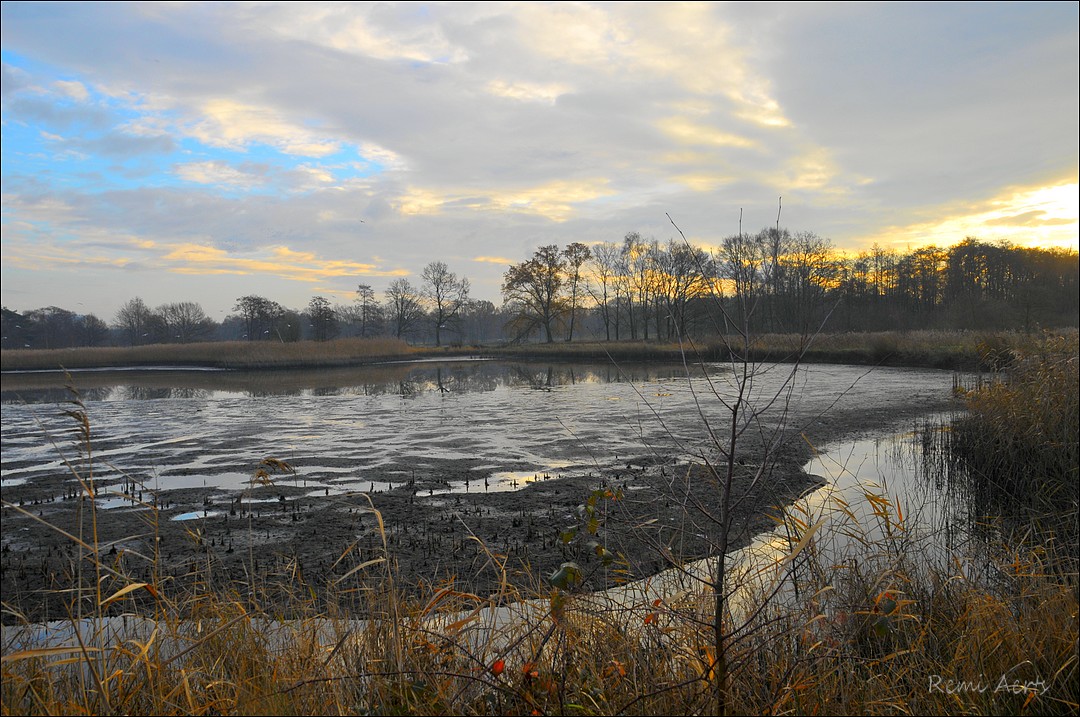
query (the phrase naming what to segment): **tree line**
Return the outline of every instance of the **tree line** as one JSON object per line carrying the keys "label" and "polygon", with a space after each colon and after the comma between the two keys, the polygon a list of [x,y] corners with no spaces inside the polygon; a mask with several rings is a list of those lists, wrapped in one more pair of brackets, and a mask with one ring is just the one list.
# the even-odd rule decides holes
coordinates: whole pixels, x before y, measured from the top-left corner
{"label": "tree line", "polygon": [[754,233],[731,235],[709,250],[675,238],[663,243],[631,231],[619,242],[541,246],[526,260],[509,266],[502,278],[502,305],[470,297],[470,281],[438,260],[426,266],[415,284],[407,278],[394,279],[380,297],[370,285],[358,284],[352,302],[336,305],[317,295],[301,310],[290,309],[264,296],[240,296],[223,322],[214,322],[197,302],[184,301],[151,308],[138,296],[125,303],[109,323],[92,314],[82,315],[54,306],[19,313],[3,308],[3,348],[53,348],[224,340],[323,341],[339,337],[392,337],[440,346],[447,342],[474,344],[509,341],[638,340],[675,340],[681,337],[701,338],[734,331],[777,332],[902,330],[920,328],[992,330],[1076,326],[1080,317],[1080,264],[1076,251],[1020,247],[1004,242],[988,243],[969,238],[949,248],[930,246],[902,252],[877,246],[855,255],[838,252],[829,240],[809,231],[790,231],[777,226]]}

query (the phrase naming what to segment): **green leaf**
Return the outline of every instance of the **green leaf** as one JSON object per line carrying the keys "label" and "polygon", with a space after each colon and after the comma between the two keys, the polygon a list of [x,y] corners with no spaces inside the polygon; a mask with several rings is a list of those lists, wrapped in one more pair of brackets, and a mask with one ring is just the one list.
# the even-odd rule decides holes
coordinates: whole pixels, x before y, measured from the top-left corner
{"label": "green leaf", "polygon": [[554,586],[560,589],[566,590],[581,581],[581,569],[575,562],[566,562],[561,565],[559,569],[549,577],[549,582]]}

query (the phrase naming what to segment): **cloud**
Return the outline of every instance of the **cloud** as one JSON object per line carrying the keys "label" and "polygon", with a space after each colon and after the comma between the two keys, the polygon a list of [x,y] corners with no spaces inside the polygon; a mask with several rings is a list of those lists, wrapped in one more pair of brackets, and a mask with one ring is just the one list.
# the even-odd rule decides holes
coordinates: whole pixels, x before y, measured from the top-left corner
{"label": "cloud", "polygon": [[59,93],[79,102],[84,102],[89,99],[90,94],[85,85],[79,81],[59,80],[52,83]]}
{"label": "cloud", "polygon": [[713,192],[719,187],[732,181],[731,177],[721,173],[712,173],[703,172],[699,173],[690,173],[677,175],[673,177],[674,180],[696,192]]}
{"label": "cloud", "polygon": [[989,226],[1029,227],[1075,226],[1075,219],[1068,217],[1052,217],[1042,210],[1032,210],[1015,215],[1005,216],[985,220],[985,224]]}
{"label": "cloud", "polygon": [[28,86],[28,80],[25,72],[4,62],[0,64],[0,94],[5,98]]}
{"label": "cloud", "polygon": [[692,145],[701,145],[721,147],[731,147],[743,149],[754,149],[759,147],[759,142],[751,139],[693,122],[683,117],[670,117],[659,121],[658,126],[661,131],[681,144]]}
{"label": "cloud", "polygon": [[185,181],[199,184],[248,189],[264,185],[267,177],[255,173],[239,169],[226,162],[216,160],[176,165],[174,170],[175,174]]}
{"label": "cloud", "polygon": [[261,252],[262,256],[251,258],[239,256],[212,246],[195,244],[180,244],[171,248],[161,259],[170,272],[192,274],[208,274],[265,275],[309,283],[322,281],[328,278],[365,276],[378,277],[394,277],[408,275],[407,271],[396,269],[383,269],[373,264],[322,258],[311,252],[298,252],[283,246],[274,246]]}
{"label": "cloud", "polygon": [[61,105],[46,97],[30,96],[21,93],[6,102],[5,108],[13,119],[21,122],[36,123],[59,129],[69,129],[75,127],[83,127],[95,130],[104,130],[113,125],[114,119],[108,111],[98,107],[83,105]]}
{"label": "cloud", "polygon": [[468,52],[450,41],[436,19],[418,6],[400,5],[343,5],[336,3],[309,3],[303,6],[280,5],[261,10],[258,23],[264,24],[281,37],[294,39],[344,52],[383,60],[434,63],[462,62],[468,59]]}
{"label": "cloud", "polygon": [[985,240],[1005,239],[1021,245],[1077,248],[1080,185],[1075,178],[1043,186],[1011,188],[987,200],[944,205],[928,213],[930,218],[906,225],[892,226],[875,236],[874,240],[898,246],[919,246],[929,244],[949,246],[969,236]]}
{"label": "cloud", "polygon": [[241,150],[256,142],[272,146],[286,154],[318,158],[337,153],[342,145],[336,140],[320,136],[303,128],[273,108],[241,103],[232,100],[216,98],[203,102],[199,113],[200,119],[183,124],[180,128],[190,136],[209,146]]}
{"label": "cloud", "polygon": [[496,256],[478,256],[472,258],[472,262],[495,264],[505,266],[516,264],[520,262],[520,259],[514,259]]}
{"label": "cloud", "polygon": [[538,215],[555,222],[564,222],[574,215],[578,205],[615,194],[608,186],[608,180],[601,178],[578,180],[554,181],[539,185],[515,189],[490,189],[473,192],[462,190],[441,190],[422,188],[412,188],[396,199],[396,206],[400,212],[407,215],[430,214],[448,210],[466,210],[484,212],[515,212]]}
{"label": "cloud", "polygon": [[169,135],[135,135],[117,131],[110,131],[95,137],[60,137],[52,134],[49,139],[56,141],[64,148],[90,154],[123,159],[155,154],[169,154],[177,150],[177,144]]}
{"label": "cloud", "polygon": [[[130,290],[194,287],[228,306],[238,287],[302,305],[309,289],[343,291],[351,268],[418,273],[434,257],[469,268],[477,295],[497,300],[502,271],[543,244],[618,240],[632,229],[662,240],[672,233],[668,213],[697,241],[713,243],[738,229],[773,225],[783,195],[783,223],[844,241],[914,242],[966,233],[1075,242],[1075,211],[1012,198],[1014,190],[1068,184],[1078,162],[1076,9],[1072,4],[823,6],[706,3],[248,4],[59,5],[42,14],[28,4],[3,4],[4,70],[4,292],[44,287],[45,259],[8,271],[9,247],[55,246],[124,264]],[[317,282],[285,279],[279,264],[328,271],[335,259],[356,264]],[[191,263],[164,263],[161,246],[214,248],[224,255],[190,250]],[[151,249],[102,244],[117,236],[155,243]],[[112,296],[114,279],[103,278],[97,289]],[[68,292],[71,277],[50,285]]]}
{"label": "cloud", "polygon": [[487,85],[487,89],[491,94],[515,100],[530,102],[540,102],[552,104],[562,95],[569,91],[569,86],[559,83],[537,83],[521,81],[508,81],[497,79],[490,81]]}
{"label": "cloud", "polygon": [[179,274],[208,276],[215,275],[256,276],[275,277],[295,282],[315,283],[335,278],[376,277],[396,277],[409,275],[406,270],[386,268],[376,264],[325,258],[314,252],[294,250],[286,246],[273,246],[246,254],[239,254],[208,244],[189,242],[172,243],[146,240],[138,236],[106,237],[89,233],[85,239],[62,243],[53,241],[13,242],[5,249],[4,264],[25,268],[44,265],[71,270],[112,269],[136,270],[144,272],[164,271]]}

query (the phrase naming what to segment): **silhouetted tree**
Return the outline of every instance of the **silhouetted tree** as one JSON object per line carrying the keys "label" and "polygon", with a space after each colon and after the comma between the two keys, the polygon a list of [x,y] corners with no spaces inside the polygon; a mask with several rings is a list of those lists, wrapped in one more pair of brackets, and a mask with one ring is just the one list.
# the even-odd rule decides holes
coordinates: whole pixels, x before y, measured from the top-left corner
{"label": "silhouetted tree", "polygon": [[554,327],[565,308],[563,293],[565,264],[564,257],[555,244],[538,248],[530,260],[511,266],[505,274],[502,289],[506,304],[513,314],[517,336],[526,336],[538,327],[544,330],[546,343],[554,342]]}
{"label": "silhouetted tree", "polygon": [[337,317],[329,301],[321,296],[315,296],[309,301],[307,313],[312,327],[312,338],[317,341],[326,341],[336,337],[338,333]]}
{"label": "silhouetted tree", "polygon": [[164,323],[165,333],[165,340],[169,342],[174,341],[182,343],[204,340],[211,335],[214,329],[214,323],[207,315],[199,303],[187,301],[165,304],[157,308],[156,313]]}
{"label": "silhouetted tree", "polygon": [[432,262],[424,268],[422,276],[424,282],[423,295],[431,307],[430,317],[435,331],[435,346],[441,346],[441,333],[443,329],[455,326],[461,312],[468,301],[470,286],[467,278],[460,278],[454,273],[450,271],[444,262]]}
{"label": "silhouetted tree", "polygon": [[410,335],[424,316],[421,293],[406,279],[402,278],[393,280],[385,292],[387,317],[392,331],[395,337],[401,339]]}
{"label": "silhouetted tree", "polygon": [[233,309],[239,314],[244,324],[245,332],[245,338],[250,341],[276,339],[275,324],[285,314],[285,309],[276,302],[258,295],[248,295],[238,299]]}
{"label": "silhouetted tree", "polygon": [[356,310],[354,319],[358,327],[358,335],[365,338],[378,335],[382,331],[383,313],[383,308],[377,301],[375,292],[369,284],[359,284],[354,301]]}
{"label": "silhouetted tree", "polygon": [[152,321],[153,315],[150,309],[140,297],[135,297],[121,306],[116,315],[114,322],[114,326],[123,332],[128,342],[132,346],[148,343],[151,338]]}
{"label": "silhouetted tree", "polygon": [[566,263],[567,283],[569,294],[569,303],[568,307],[569,319],[566,341],[572,341],[575,327],[575,323],[583,281],[582,267],[591,257],[591,253],[588,247],[581,243],[576,242],[568,245],[562,253]]}

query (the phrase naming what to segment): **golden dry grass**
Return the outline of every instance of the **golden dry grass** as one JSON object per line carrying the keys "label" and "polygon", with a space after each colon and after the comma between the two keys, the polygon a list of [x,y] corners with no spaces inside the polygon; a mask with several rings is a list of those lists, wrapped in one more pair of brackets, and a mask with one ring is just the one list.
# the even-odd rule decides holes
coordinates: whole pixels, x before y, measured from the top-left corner
{"label": "golden dry grass", "polygon": [[[396,591],[392,561],[361,566],[337,587],[367,594],[366,620],[349,620],[331,608],[316,608],[302,579],[289,575],[270,588],[288,595],[297,618],[274,622],[245,596],[215,593],[200,582],[185,594],[171,594],[165,585],[139,586],[112,602],[136,613],[135,591],[154,590],[153,622],[123,638],[109,634],[102,619],[109,596],[88,597],[83,645],[70,640],[64,653],[5,644],[2,681],[3,714],[708,714],[713,709],[710,605],[706,591],[633,608],[601,607],[587,596],[508,586],[491,596],[474,596],[452,584],[434,586],[418,599]],[[799,574],[803,600],[771,606],[732,635],[728,708],[732,713],[911,714],[1075,714],[1080,696],[1077,663],[1077,600],[1075,588],[1051,576],[1045,551],[1019,549],[992,564],[1000,578],[989,585],[964,577],[962,570],[924,570],[917,555],[889,555],[889,546],[869,543],[857,578],[851,566],[823,561],[810,541]],[[498,627],[484,629],[492,610],[528,600],[531,607]]]}
{"label": "golden dry grass", "polygon": [[0,353],[0,364],[3,370],[38,370],[139,366],[203,366],[240,369],[349,365],[414,356],[421,351],[397,339],[368,339],[351,338],[322,342],[214,342],[183,344],[159,344],[136,347],[106,347],[42,350],[7,350]]}
{"label": "golden dry grass", "polygon": [[[395,339],[340,339],[324,342],[224,342],[44,350],[5,350],[0,353],[0,369],[7,371],[143,366],[202,366],[241,369],[349,366],[388,360],[429,357],[483,356],[497,358],[561,360],[681,361],[684,353],[697,360],[727,361],[733,357],[729,347],[735,347],[734,359],[742,359],[743,338],[731,335],[726,341],[714,339],[684,344],[640,341],[552,343],[538,343],[477,347],[435,347],[413,346]],[[992,362],[1030,340],[1029,335],[1005,332],[914,331],[861,333],[822,334],[809,341],[804,336],[788,334],[767,334],[753,337],[749,359],[756,361],[786,361],[823,362],[932,367],[965,370],[992,367]]]}

